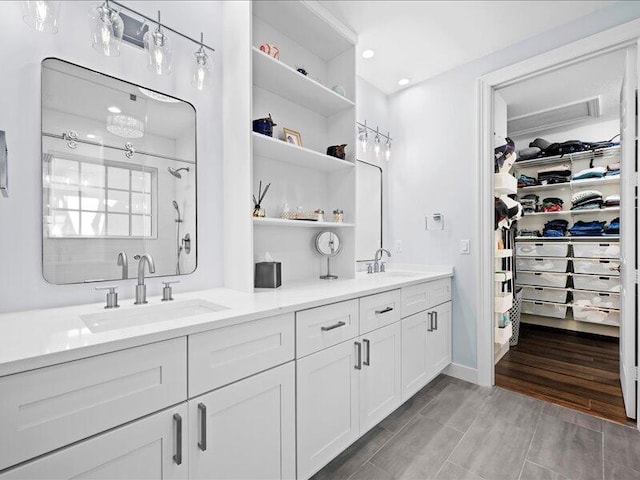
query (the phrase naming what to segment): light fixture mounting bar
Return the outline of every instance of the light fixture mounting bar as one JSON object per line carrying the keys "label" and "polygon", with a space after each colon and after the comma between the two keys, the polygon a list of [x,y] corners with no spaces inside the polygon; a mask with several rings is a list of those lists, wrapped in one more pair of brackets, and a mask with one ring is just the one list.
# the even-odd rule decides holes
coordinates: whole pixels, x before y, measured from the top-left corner
{"label": "light fixture mounting bar", "polygon": [[147,22],[153,24],[160,26],[165,29],[199,46],[201,46],[213,52],[215,52],[214,48],[205,44],[200,41],[195,39],[172,28],[163,23],[159,23],[156,19],[145,15],[117,1],[113,0],[108,0],[108,3],[116,5],[122,9],[134,14],[143,19]]}
{"label": "light fixture mounting bar", "polygon": [[373,128],[366,125],[366,121],[364,124],[356,121],[356,125],[359,126],[359,127],[377,134],[380,137],[382,137],[390,141],[392,141],[392,139],[389,135],[385,135],[379,131],[379,127]]}

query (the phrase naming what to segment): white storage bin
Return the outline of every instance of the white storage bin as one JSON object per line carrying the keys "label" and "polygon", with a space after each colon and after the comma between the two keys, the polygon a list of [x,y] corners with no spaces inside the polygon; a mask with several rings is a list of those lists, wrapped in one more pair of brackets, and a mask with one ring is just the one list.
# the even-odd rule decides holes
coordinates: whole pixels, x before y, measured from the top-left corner
{"label": "white storage bin", "polygon": [[562,288],[566,287],[569,274],[538,272],[517,272],[516,277],[516,283],[520,285],[527,285],[542,286]]}
{"label": "white storage bin", "polygon": [[620,324],[620,312],[616,310],[609,310],[590,307],[585,307],[573,306],[573,314],[574,320],[591,323],[619,326]]}
{"label": "white storage bin", "polygon": [[573,256],[580,258],[607,258],[616,259],[620,257],[620,249],[619,242],[604,242],[598,243],[584,242],[573,242]]}
{"label": "white storage bin", "polygon": [[513,334],[513,324],[509,323],[508,325],[502,328],[495,327],[495,342],[502,346],[508,342]]}
{"label": "white storage bin", "polygon": [[549,242],[545,243],[535,242],[520,242],[522,241],[516,243],[516,256],[537,257],[566,257],[568,253],[569,243],[557,242],[553,243]]}
{"label": "white storage bin", "polygon": [[563,319],[565,318],[568,306],[567,305],[543,302],[538,302],[523,300],[522,305],[522,313]]}
{"label": "white storage bin", "polygon": [[567,271],[568,258],[547,258],[525,257],[516,257],[516,266],[518,271],[532,271],[555,272],[563,273]]}
{"label": "white storage bin", "polygon": [[592,306],[610,309],[620,309],[620,295],[615,293],[594,292],[573,290],[573,304],[580,306]]}
{"label": "white storage bin", "polygon": [[583,290],[607,292],[613,292],[617,293],[620,292],[620,278],[617,276],[599,276],[595,275],[573,274],[573,278],[574,288],[578,290]]}
{"label": "white storage bin", "polygon": [[523,299],[527,300],[542,301],[557,303],[567,303],[568,290],[564,289],[542,287],[526,286],[523,289]]}
{"label": "white storage bin", "polygon": [[574,272],[583,274],[604,275],[608,276],[615,275],[619,275],[620,264],[619,260],[609,259],[574,259],[573,262]]}

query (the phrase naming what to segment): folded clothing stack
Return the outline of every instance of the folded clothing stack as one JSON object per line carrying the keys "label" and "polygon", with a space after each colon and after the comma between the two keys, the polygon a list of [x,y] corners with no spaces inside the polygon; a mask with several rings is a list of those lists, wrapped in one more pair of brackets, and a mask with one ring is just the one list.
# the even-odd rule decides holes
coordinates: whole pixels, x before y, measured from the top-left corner
{"label": "folded clothing stack", "polygon": [[619,235],[620,231],[620,218],[618,217],[614,219],[605,227],[605,234],[612,235]]}
{"label": "folded clothing stack", "polygon": [[577,221],[569,231],[571,236],[600,236],[604,234],[605,230],[605,221],[590,221],[592,222]]}
{"label": "folded clothing stack", "polygon": [[542,185],[552,184],[563,183],[569,182],[571,177],[571,169],[570,165],[566,164],[562,164],[549,167],[539,170],[537,176],[538,182]]}
{"label": "folded clothing stack", "polygon": [[607,171],[605,167],[594,167],[592,168],[584,169],[573,176],[573,180],[582,180],[596,178],[603,178]]}
{"label": "folded clothing stack", "polygon": [[559,198],[553,197],[548,197],[543,200],[541,207],[541,212],[555,212],[563,210],[563,200]]}
{"label": "folded clothing stack", "polygon": [[604,200],[604,206],[607,207],[612,207],[619,206],[620,204],[620,195],[608,195]]}
{"label": "folded clothing stack", "polygon": [[620,175],[620,164],[619,162],[617,163],[611,164],[606,167],[606,170],[605,177],[618,176]]}
{"label": "folded clothing stack", "polygon": [[517,183],[518,188],[530,187],[531,186],[539,185],[539,183],[537,179],[523,174],[519,176],[518,181],[518,185]]}
{"label": "folded clothing stack", "polygon": [[541,237],[542,233],[538,230],[528,229],[523,229],[518,231],[518,236],[523,237]]}
{"label": "folded clothing stack", "polygon": [[546,237],[561,237],[565,236],[568,226],[568,221],[559,219],[555,219],[546,223],[543,230],[543,235]]}
{"label": "folded clothing stack", "polygon": [[539,198],[536,194],[529,194],[520,198],[519,200],[523,208],[524,213],[534,213],[538,210],[538,206]]}
{"label": "folded clothing stack", "polygon": [[603,203],[603,196],[601,192],[594,190],[586,190],[579,192],[575,193],[572,197],[572,206],[571,210],[585,210],[600,209]]}

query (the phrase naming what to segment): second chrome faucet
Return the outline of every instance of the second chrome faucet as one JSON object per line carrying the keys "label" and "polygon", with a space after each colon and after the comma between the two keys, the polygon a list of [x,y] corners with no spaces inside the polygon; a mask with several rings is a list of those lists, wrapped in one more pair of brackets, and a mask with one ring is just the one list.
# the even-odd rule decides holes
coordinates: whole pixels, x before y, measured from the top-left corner
{"label": "second chrome faucet", "polygon": [[136,298],[135,303],[136,305],[143,304],[147,304],[146,295],[146,286],[144,281],[145,279],[145,263],[148,267],[149,274],[155,273],[155,263],[152,256],[149,254],[145,254],[143,255],[138,255],[134,256],[134,259],[139,260],[138,269],[138,282],[136,286]]}

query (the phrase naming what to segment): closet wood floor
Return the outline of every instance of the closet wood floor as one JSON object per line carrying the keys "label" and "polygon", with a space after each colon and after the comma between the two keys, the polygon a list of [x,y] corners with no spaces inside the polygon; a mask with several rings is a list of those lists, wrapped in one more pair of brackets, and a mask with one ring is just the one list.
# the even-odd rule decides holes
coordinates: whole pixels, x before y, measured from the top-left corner
{"label": "closet wood floor", "polygon": [[607,337],[577,333],[525,324],[521,324],[519,343],[508,352],[495,366],[495,382],[497,386],[623,424],[631,424],[630,420],[626,417],[619,379],[619,345],[617,339]]}

